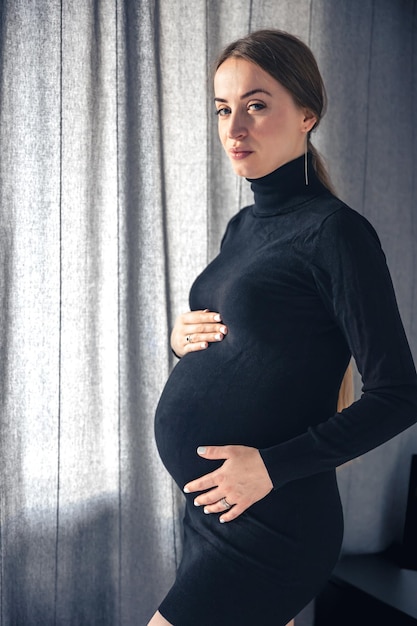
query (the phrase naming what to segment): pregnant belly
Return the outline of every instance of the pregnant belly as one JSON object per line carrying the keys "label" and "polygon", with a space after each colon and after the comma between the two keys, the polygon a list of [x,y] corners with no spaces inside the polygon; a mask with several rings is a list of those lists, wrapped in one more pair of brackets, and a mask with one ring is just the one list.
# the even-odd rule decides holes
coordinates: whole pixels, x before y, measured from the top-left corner
{"label": "pregnant belly", "polygon": [[258,356],[241,352],[231,355],[220,345],[206,351],[188,354],[175,367],[162,393],[155,416],[155,431],[156,441],[162,461],[181,489],[186,482],[213,470],[223,462],[206,461],[197,455],[196,448],[200,445],[217,445],[238,444],[261,448],[271,446],[291,438],[304,431],[307,426],[307,420],[311,420],[311,396],[307,399],[300,389],[294,388],[294,382],[306,379],[298,372],[284,372],[274,356],[274,366],[266,361],[265,355]]}

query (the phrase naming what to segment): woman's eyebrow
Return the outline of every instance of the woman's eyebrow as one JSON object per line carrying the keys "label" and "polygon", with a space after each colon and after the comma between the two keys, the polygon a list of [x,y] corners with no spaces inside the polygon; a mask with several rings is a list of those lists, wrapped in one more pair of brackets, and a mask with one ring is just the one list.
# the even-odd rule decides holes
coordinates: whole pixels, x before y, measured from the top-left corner
{"label": "woman's eyebrow", "polygon": [[[240,98],[242,100],[253,95],[257,93],[263,93],[271,97],[271,93],[264,89],[260,88],[256,88],[256,89],[251,90],[242,95]],[[228,101],[225,99],[220,98],[215,96],[214,101],[216,102],[220,102],[225,103]]]}

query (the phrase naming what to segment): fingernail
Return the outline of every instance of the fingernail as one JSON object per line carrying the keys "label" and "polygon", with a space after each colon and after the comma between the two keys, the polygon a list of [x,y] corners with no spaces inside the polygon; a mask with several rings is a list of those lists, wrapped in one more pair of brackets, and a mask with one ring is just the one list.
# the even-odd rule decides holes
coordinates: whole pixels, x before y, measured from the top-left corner
{"label": "fingernail", "polygon": [[220,329],[221,333],[223,333],[225,335],[227,332],[227,328],[224,326],[223,325]]}
{"label": "fingernail", "polygon": [[201,348],[204,349],[208,347],[208,343],[204,342],[201,343]]}
{"label": "fingernail", "polygon": [[209,514],[211,512],[206,508],[203,509],[205,514]]}
{"label": "fingernail", "polygon": [[220,333],[218,333],[215,335],[215,339],[218,341],[220,341],[223,337],[224,336]]}
{"label": "fingernail", "polygon": [[222,523],[222,524],[226,522],[226,520],[222,518],[219,518],[220,523]]}
{"label": "fingernail", "polygon": [[184,493],[188,494],[189,493],[190,493],[189,489],[186,487],[183,488]]}
{"label": "fingernail", "polygon": [[197,453],[200,454],[205,454],[206,452],[206,447],[202,446],[199,446],[197,449]]}
{"label": "fingernail", "polygon": [[214,317],[214,321],[219,322],[221,321],[221,317],[220,314],[216,314]]}
{"label": "fingernail", "polygon": [[194,501],[194,506],[198,507],[199,505],[200,507],[200,503],[195,500]]}

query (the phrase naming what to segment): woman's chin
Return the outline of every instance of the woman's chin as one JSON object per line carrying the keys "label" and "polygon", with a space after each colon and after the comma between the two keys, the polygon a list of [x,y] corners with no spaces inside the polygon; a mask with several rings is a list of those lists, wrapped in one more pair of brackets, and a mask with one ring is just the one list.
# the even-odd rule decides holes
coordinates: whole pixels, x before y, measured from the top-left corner
{"label": "woman's chin", "polygon": [[266,164],[264,163],[255,162],[255,159],[251,159],[251,157],[246,157],[248,158],[238,161],[231,159],[231,163],[234,171],[237,175],[243,178],[254,179],[262,178],[268,174],[281,165],[279,162],[274,168],[275,164],[273,163]]}
{"label": "woman's chin", "polygon": [[259,168],[256,168],[248,164],[242,162],[238,163],[232,161],[232,166],[235,174],[243,178],[258,178],[263,175],[258,173]]}

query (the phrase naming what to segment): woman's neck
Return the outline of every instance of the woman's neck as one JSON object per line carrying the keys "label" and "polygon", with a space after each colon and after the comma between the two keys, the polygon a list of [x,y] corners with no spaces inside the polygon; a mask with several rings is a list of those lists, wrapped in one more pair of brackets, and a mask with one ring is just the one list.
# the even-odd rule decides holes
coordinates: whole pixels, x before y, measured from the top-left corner
{"label": "woman's neck", "polygon": [[250,183],[255,198],[254,213],[258,216],[270,216],[288,213],[296,209],[301,205],[315,197],[328,191],[324,185],[319,180],[312,164],[312,156],[308,152],[307,159],[307,169],[304,154],[265,176],[257,179],[247,179]]}

